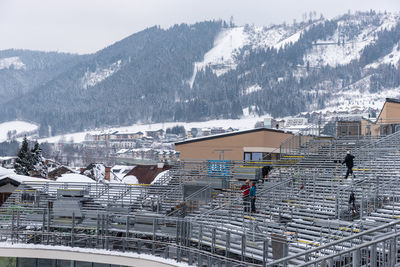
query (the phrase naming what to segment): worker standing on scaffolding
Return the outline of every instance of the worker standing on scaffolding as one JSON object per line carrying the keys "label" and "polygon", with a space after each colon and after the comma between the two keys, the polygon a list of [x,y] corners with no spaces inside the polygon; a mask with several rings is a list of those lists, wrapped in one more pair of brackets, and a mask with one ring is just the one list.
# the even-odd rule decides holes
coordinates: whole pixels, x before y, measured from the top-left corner
{"label": "worker standing on scaffolding", "polygon": [[251,213],[256,213],[255,203],[256,199],[256,183],[254,182],[252,182],[252,187],[251,185],[250,191],[251,207]]}
{"label": "worker standing on scaffolding", "polygon": [[244,185],[242,185],[241,189],[243,192],[243,200],[244,212],[249,212],[250,210],[250,197],[249,195],[250,191],[249,180],[246,180]]}
{"label": "worker standing on scaffolding", "polygon": [[351,152],[349,151],[347,151],[347,154],[345,158],[342,163],[342,164],[346,163],[347,169],[346,175],[345,178],[346,179],[348,178],[349,174],[353,175],[354,179],[355,177],[355,176],[352,169],[354,165],[354,163],[353,161],[355,157],[349,153]]}

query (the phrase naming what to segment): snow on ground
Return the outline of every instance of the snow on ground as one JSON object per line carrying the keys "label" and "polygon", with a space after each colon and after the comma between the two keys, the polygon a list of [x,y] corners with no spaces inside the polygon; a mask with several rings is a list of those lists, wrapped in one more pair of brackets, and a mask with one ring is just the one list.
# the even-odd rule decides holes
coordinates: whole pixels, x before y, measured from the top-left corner
{"label": "snow on ground", "polygon": [[247,95],[258,91],[262,90],[261,86],[257,84],[253,85],[247,88],[243,91],[243,95]]}
{"label": "snow on ground", "polygon": [[96,68],[95,72],[90,72],[89,70],[85,73],[81,80],[83,89],[94,86],[107,78],[112,75],[116,72],[121,68],[121,60],[118,60],[118,61],[112,64],[107,68]]}
{"label": "snow on ground", "polygon": [[87,248],[75,247],[62,246],[58,245],[50,245],[28,244],[18,243],[4,242],[0,242],[0,248],[16,248],[37,249],[41,249],[56,250],[76,252],[91,254],[111,255],[136,258],[146,260],[169,264],[173,266],[182,267],[189,267],[187,263],[178,262],[172,259],[164,259],[164,258],[142,253],[140,254],[132,252],[123,252],[110,250],[100,249]]}
{"label": "snow on ground", "polygon": [[69,174],[64,174],[55,181],[60,182],[71,182],[88,183],[97,183],[94,180],[86,176],[79,174],[75,173],[71,173]]}
{"label": "snow on ground", "polygon": [[[256,118],[260,117],[254,112],[256,110],[256,106],[255,105],[251,105],[253,106],[243,108],[242,110],[243,114],[243,117],[251,119],[249,118]],[[263,116],[265,117],[271,117],[271,115],[267,114],[265,115]],[[262,120],[264,119],[260,118],[258,119]]]}
{"label": "snow on ground", "polygon": [[365,66],[365,68],[377,68],[379,65],[384,64],[392,64],[397,67],[400,62],[400,45],[398,44],[396,45],[395,45],[392,51],[387,55],[381,58],[377,61]]}
{"label": "snow on ground", "polygon": [[0,123],[0,142],[6,141],[7,139],[7,134],[9,131],[13,131],[15,130],[17,135],[19,134],[23,134],[24,132],[28,132],[37,131],[39,126],[34,124],[22,121],[10,121],[8,122]]}
{"label": "snow on ground", "polygon": [[246,44],[246,36],[243,30],[245,27],[236,27],[222,30],[216,38],[214,43],[214,47],[205,54],[202,62],[195,62],[194,67],[193,74],[190,80],[190,86],[192,87],[196,77],[197,71],[204,69],[207,66],[216,65],[220,65],[224,67],[214,71],[218,76],[223,74],[232,69],[236,69],[236,65],[234,61],[234,54]]}
{"label": "snow on ground", "polygon": [[201,70],[208,66],[210,66],[216,75],[219,76],[224,74],[230,70],[235,69],[237,65],[235,57],[245,45],[252,45],[252,49],[274,47],[278,48],[290,42],[295,43],[299,38],[304,29],[299,30],[292,26],[286,26],[280,25],[267,28],[263,27],[249,26],[234,27],[222,30],[216,38],[214,43],[214,47],[205,54],[203,61],[195,63],[193,74],[189,82],[190,86],[192,87],[196,77],[197,71]]}
{"label": "snow on ground", "polygon": [[6,58],[0,58],[0,70],[3,69],[10,69],[11,67],[15,69],[25,69],[26,67],[24,63],[23,63],[19,57],[10,57]]}
{"label": "snow on ground", "polygon": [[73,133],[45,138],[37,140],[39,143],[46,142],[52,143],[56,143],[63,139],[64,140],[69,140],[73,139],[74,143],[80,143],[84,141],[86,134],[93,134],[108,133],[116,131],[122,132],[135,132],[140,131],[144,132],[148,130],[154,130],[163,129],[165,132],[167,128],[172,128],[173,126],[180,125],[184,126],[186,130],[193,128],[204,128],[221,127],[225,129],[230,127],[241,130],[253,129],[255,125],[258,121],[262,121],[267,117],[271,117],[271,115],[267,114],[259,117],[250,115],[239,119],[213,120],[199,122],[168,122],[164,123],[144,124],[135,124],[131,126],[120,127],[116,128],[105,128],[102,130],[97,130]]}
{"label": "snow on ground", "polygon": [[292,43],[296,43],[299,39],[301,35],[304,30],[303,30],[295,33],[289,37],[281,41],[274,45],[274,48],[279,49],[287,44]]}
{"label": "snow on ground", "polygon": [[137,177],[133,175],[127,175],[129,176],[125,176],[122,180],[122,183],[129,184],[137,184],[139,183]]}
{"label": "snow on ground", "polygon": [[[314,45],[312,49],[304,56],[304,62],[310,62],[310,66],[316,66],[327,65],[334,66],[347,64],[356,59],[359,59],[362,51],[366,46],[374,42],[376,33],[385,29],[390,30],[399,21],[399,16],[394,14],[383,15],[380,22],[382,24],[378,27],[371,25],[365,28],[357,35],[350,40],[345,39],[344,44],[337,45],[337,41],[342,39],[341,34],[338,29],[328,40],[321,40],[317,41],[317,45]],[[339,26],[342,28],[352,24],[356,25],[360,24],[359,18],[352,20],[339,21]]]}
{"label": "snow on ground", "polygon": [[325,113],[329,111],[331,112],[335,111],[338,112],[349,111],[359,109],[366,109],[371,108],[380,110],[382,108],[386,98],[400,98],[400,87],[395,88],[383,90],[377,93],[371,93],[368,91],[361,91],[360,89],[356,89],[339,92],[335,96],[331,98],[333,100],[326,102],[326,108],[319,110],[315,110],[315,112],[320,112]]}

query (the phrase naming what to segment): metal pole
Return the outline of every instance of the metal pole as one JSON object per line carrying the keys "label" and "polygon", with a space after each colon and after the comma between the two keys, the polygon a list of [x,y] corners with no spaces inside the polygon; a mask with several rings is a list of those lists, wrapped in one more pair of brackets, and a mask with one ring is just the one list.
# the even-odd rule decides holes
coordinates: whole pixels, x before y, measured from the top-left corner
{"label": "metal pole", "polygon": [[229,256],[230,244],[230,233],[231,232],[227,231],[226,236],[226,244],[225,249],[226,247],[225,253],[225,257],[228,257]]}
{"label": "metal pole", "polygon": [[20,222],[19,218],[20,220],[20,212],[21,211],[17,210],[17,220],[16,235],[16,239],[18,243],[19,234],[18,234],[19,232],[19,228]]}
{"label": "metal pole", "polygon": [[340,221],[340,217],[339,204],[339,192],[337,192],[336,197],[336,203],[335,208],[336,216]]}
{"label": "metal pole", "polygon": [[127,240],[129,236],[129,228],[130,224],[129,226],[130,220],[128,215],[126,218],[126,229],[125,238],[124,247],[124,251],[126,250],[127,242]]}
{"label": "metal pole", "polygon": [[46,209],[43,209],[43,213],[42,224],[42,241],[44,244],[44,234],[46,223],[45,224],[46,216]]}
{"label": "metal pole", "polygon": [[267,263],[268,257],[268,239],[265,239],[263,243],[263,267],[265,267]]}
{"label": "metal pole", "polygon": [[352,264],[353,267],[360,267],[360,249],[356,249],[358,250],[353,251],[352,255],[353,259]]}
{"label": "metal pole", "polygon": [[109,247],[109,216],[107,213],[106,220],[106,225],[105,223],[106,227],[106,248],[108,251]]}
{"label": "metal pole", "polygon": [[73,211],[72,216],[72,220],[71,235],[71,245],[73,248],[74,244],[74,235],[75,219],[75,214]]}
{"label": "metal pole", "polygon": [[241,261],[244,261],[245,257],[246,243],[246,237],[243,233],[242,237],[241,248]]}
{"label": "metal pole", "polygon": [[48,202],[48,206],[47,215],[48,219],[47,217],[47,244],[49,244],[49,240],[50,236],[49,238],[50,226],[51,218],[50,207],[50,203],[52,202]]}
{"label": "metal pole", "polygon": [[216,230],[214,227],[212,230],[212,242],[211,253],[214,254],[215,254],[216,240]]}
{"label": "metal pole", "polygon": [[156,233],[155,235],[156,227],[155,229],[156,225],[156,220],[154,217],[153,222],[153,233],[152,242],[153,240],[152,245],[152,255],[154,255],[155,251],[155,244],[154,242],[156,238]]}
{"label": "metal pole", "polygon": [[374,244],[371,246],[370,259],[370,266],[372,267],[376,267],[377,265],[377,249],[376,244]]}
{"label": "metal pole", "polygon": [[105,215],[103,214],[102,213],[101,220],[101,229],[102,243],[102,247],[104,250],[105,246],[104,234],[105,224],[104,226],[105,221],[104,219]]}
{"label": "metal pole", "polygon": [[198,245],[198,249],[201,250],[202,246],[202,242],[203,234],[202,229],[203,231],[203,226],[201,223],[199,226],[199,230]]}
{"label": "metal pole", "polygon": [[97,247],[99,242],[100,228],[100,216],[97,212],[97,220],[96,235],[96,247]]}
{"label": "metal pole", "polygon": [[14,216],[15,211],[13,208],[12,212],[12,216],[11,229],[11,240],[13,243],[14,233],[14,228],[15,214]]}

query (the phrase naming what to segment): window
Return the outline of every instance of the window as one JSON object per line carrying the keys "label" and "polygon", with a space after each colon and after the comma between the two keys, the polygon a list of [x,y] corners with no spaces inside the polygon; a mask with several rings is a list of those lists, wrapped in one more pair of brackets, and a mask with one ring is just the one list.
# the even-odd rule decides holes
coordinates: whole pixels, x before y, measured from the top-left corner
{"label": "window", "polygon": [[244,152],[244,160],[247,161],[259,161],[263,159],[263,153],[261,152]]}
{"label": "window", "polygon": [[262,152],[253,152],[252,155],[252,160],[254,161],[258,161],[262,160]]}

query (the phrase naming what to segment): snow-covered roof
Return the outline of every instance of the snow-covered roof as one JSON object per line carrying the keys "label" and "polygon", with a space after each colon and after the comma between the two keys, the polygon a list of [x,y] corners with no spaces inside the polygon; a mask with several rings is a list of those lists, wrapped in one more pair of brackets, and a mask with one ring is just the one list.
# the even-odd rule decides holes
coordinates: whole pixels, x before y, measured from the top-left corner
{"label": "snow-covered roof", "polygon": [[127,175],[129,176],[125,176],[122,181],[122,183],[129,184],[137,184],[139,183],[137,177],[132,175]]}
{"label": "snow-covered roof", "polygon": [[5,157],[0,157],[1,162],[2,161],[12,159],[18,158],[14,156],[3,156]]}
{"label": "snow-covered roof", "polygon": [[155,178],[151,183],[152,184],[156,183],[158,181],[164,177],[164,176],[168,176],[170,171],[171,170],[167,170],[165,171],[164,171],[158,174]]}
{"label": "snow-covered roof", "polygon": [[16,174],[13,169],[8,169],[1,167],[0,168],[0,181],[6,179],[11,179],[19,183],[28,182],[28,181],[37,182],[47,182],[50,180],[45,179],[27,176],[21,175]]}
{"label": "snow-covered roof", "polygon": [[115,153],[119,154],[123,154],[129,151],[129,149],[121,149]]}
{"label": "snow-covered roof", "polygon": [[88,183],[96,183],[96,181],[86,176],[79,174],[73,173],[69,173],[71,174],[64,174],[55,181],[60,182],[71,182]]}

